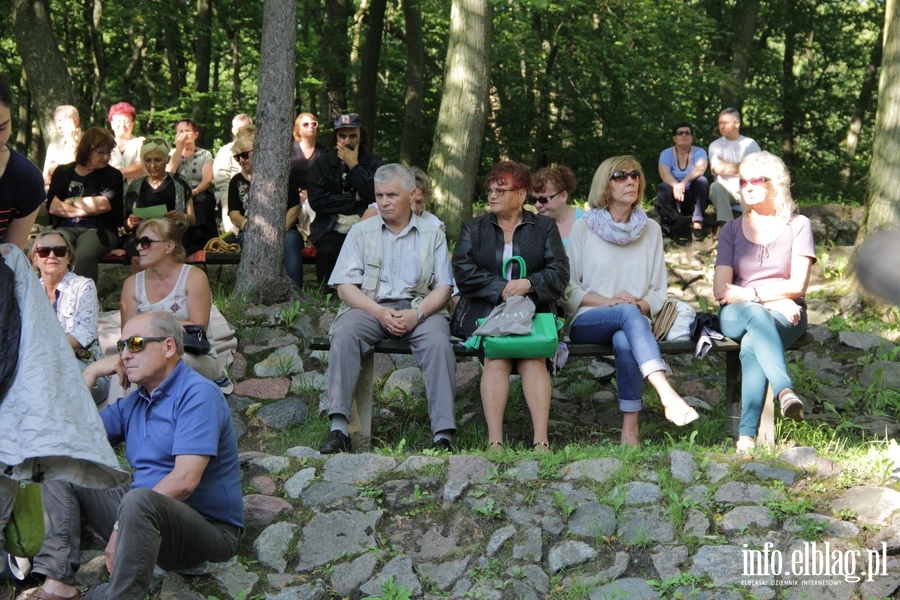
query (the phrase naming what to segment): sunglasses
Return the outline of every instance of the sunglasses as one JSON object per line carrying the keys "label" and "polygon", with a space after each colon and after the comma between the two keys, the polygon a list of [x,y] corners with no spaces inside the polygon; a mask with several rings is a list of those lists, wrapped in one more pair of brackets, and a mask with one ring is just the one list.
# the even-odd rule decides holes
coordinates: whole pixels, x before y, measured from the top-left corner
{"label": "sunglasses", "polygon": [[121,353],[127,348],[130,353],[137,353],[143,351],[148,343],[153,342],[161,342],[170,339],[165,337],[151,337],[133,336],[124,340],[118,340],[116,344],[119,353]]}
{"label": "sunglasses", "polygon": [[36,248],[35,253],[41,258],[48,258],[51,252],[58,258],[66,257],[69,251],[68,247],[64,246],[45,246]]}
{"label": "sunglasses", "polygon": [[691,136],[692,132],[688,130],[680,130],[675,132],[676,137],[677,136]]}
{"label": "sunglasses", "polygon": [[249,160],[250,156],[253,151],[252,150],[250,151],[246,151],[232,155],[236,161],[244,161]]}
{"label": "sunglasses", "polygon": [[154,243],[165,243],[165,240],[154,240],[146,236],[143,236],[137,240],[137,244],[140,248],[145,250],[149,248]]}
{"label": "sunglasses", "polygon": [[564,190],[547,197],[536,197],[532,196],[532,200],[533,200],[535,204],[545,204],[557,196],[561,194]]}
{"label": "sunglasses", "polygon": [[640,179],[640,173],[637,169],[629,171],[620,170],[613,172],[610,178],[613,181],[620,182],[624,181],[629,177],[636,181]]}
{"label": "sunglasses", "polygon": [[147,137],[144,142],[145,144],[162,145],[169,145],[166,139],[159,137]]}
{"label": "sunglasses", "polygon": [[763,177],[761,176],[748,179],[740,178],[740,187],[744,188],[750,185],[758,187],[763,186],[771,180],[767,177]]}

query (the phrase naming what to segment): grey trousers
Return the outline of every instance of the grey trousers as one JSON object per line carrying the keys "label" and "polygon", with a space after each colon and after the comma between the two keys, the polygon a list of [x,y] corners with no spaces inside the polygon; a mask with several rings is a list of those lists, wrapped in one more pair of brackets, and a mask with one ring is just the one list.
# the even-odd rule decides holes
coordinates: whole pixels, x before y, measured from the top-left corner
{"label": "grey trousers", "polygon": [[[432,433],[456,429],[453,408],[455,389],[456,360],[450,341],[449,321],[443,316],[436,314],[430,316],[404,338],[409,341],[414,358],[421,367],[425,383]],[[360,372],[363,358],[372,352],[376,342],[391,337],[373,316],[361,309],[351,309],[340,316],[334,327],[329,355],[328,388],[330,403],[330,415],[339,414],[349,418],[355,389]]]}
{"label": "grey trousers", "polygon": [[0,475],[0,550],[4,550],[5,542],[3,533],[3,529],[8,521],[14,505],[20,483],[8,477]]}
{"label": "grey trousers", "polygon": [[81,522],[104,540],[109,540],[115,521],[120,522],[112,571],[106,598],[144,600],[150,587],[154,565],[168,571],[191,568],[205,561],[220,562],[227,560],[236,553],[239,529],[227,524],[210,522],[185,503],[144,488],[108,490],[82,488],[63,481],[51,481],[44,485],[43,493],[46,533],[43,547],[34,560],[34,572],[73,585],[80,561]]}
{"label": "grey trousers", "polygon": [[107,232],[109,245],[104,244],[100,241],[97,228],[64,227],[56,230],[67,236],[75,248],[78,259],[74,266],[75,274],[89,278],[97,282],[99,271],[98,260],[112,249],[118,247],[118,238],[116,232]]}
{"label": "grey trousers", "polygon": [[710,185],[709,195],[711,204],[713,205],[716,211],[716,218],[718,222],[727,222],[734,219],[732,205],[740,202],[739,198],[735,197],[720,183],[717,181]]}

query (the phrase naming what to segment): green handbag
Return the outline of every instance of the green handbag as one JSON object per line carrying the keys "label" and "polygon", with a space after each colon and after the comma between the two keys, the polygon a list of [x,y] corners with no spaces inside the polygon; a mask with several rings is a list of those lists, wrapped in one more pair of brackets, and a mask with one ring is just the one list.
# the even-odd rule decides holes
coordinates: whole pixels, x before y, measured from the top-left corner
{"label": "green handbag", "polygon": [[[550,313],[537,313],[533,316],[531,332],[523,335],[487,336],[475,335],[469,338],[464,345],[471,350],[483,349],[484,356],[488,358],[517,358],[521,359],[544,358],[553,358],[556,354],[559,344],[559,332],[563,326],[563,321]],[[519,263],[521,277],[526,276],[526,268],[524,259],[520,256],[512,256],[504,261],[501,273],[505,272],[508,265],[512,260]],[[477,323],[480,327],[489,317],[478,319]]]}
{"label": "green handbag", "polygon": [[19,487],[12,512],[3,531],[5,539],[5,549],[11,556],[26,557],[32,557],[38,554],[43,544],[45,530],[41,488],[39,484],[32,483]]}

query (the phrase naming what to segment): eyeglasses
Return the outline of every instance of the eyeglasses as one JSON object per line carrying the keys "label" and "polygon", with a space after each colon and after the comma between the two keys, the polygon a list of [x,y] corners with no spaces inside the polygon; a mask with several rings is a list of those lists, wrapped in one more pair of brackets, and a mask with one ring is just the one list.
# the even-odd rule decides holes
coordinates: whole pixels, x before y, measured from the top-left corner
{"label": "eyeglasses", "polygon": [[36,248],[35,253],[41,258],[48,258],[51,252],[58,258],[66,257],[69,251],[68,247],[64,246],[45,246]]}
{"label": "eyeglasses", "polygon": [[304,127],[311,128],[318,128],[319,124],[315,122],[305,122],[300,124]]}
{"label": "eyeglasses", "polygon": [[133,336],[123,340],[118,340],[116,344],[118,351],[120,354],[127,348],[132,353],[138,353],[144,350],[147,344],[151,342],[161,342],[169,339],[165,337],[151,337]]}
{"label": "eyeglasses", "polygon": [[624,181],[629,177],[632,179],[637,181],[640,180],[640,173],[637,169],[629,171],[620,170],[613,172],[610,178],[613,181],[620,182]]}
{"label": "eyeglasses", "polygon": [[548,202],[565,191],[564,190],[547,197],[538,197],[532,196],[532,200],[537,204],[544,204]]}
{"label": "eyeglasses", "polygon": [[112,150],[104,150],[97,148],[96,148],[92,151],[99,156],[104,157],[111,157]]}
{"label": "eyeglasses", "polygon": [[755,177],[748,179],[740,178],[740,187],[744,188],[750,185],[757,187],[763,186],[771,180],[767,177]]}
{"label": "eyeglasses", "polygon": [[146,236],[143,236],[137,240],[137,245],[142,249],[148,249],[154,243],[166,243],[166,240],[154,240]]}
{"label": "eyeglasses", "polygon": [[679,130],[675,132],[675,136],[692,136],[692,132],[689,130]]}
{"label": "eyeglasses", "polygon": [[497,188],[490,187],[485,190],[488,197],[494,196],[495,195],[500,196],[504,195],[509,192],[514,190],[511,189]]}
{"label": "eyeglasses", "polygon": [[252,151],[247,151],[235,154],[233,156],[236,161],[244,161],[249,160],[250,156],[253,151],[251,150]]}

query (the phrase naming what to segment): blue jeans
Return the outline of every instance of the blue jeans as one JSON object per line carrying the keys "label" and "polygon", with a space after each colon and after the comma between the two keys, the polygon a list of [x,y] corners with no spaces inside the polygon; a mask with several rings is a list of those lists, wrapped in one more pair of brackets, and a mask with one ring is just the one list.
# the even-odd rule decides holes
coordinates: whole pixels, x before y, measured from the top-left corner
{"label": "blue jeans", "polygon": [[621,304],[615,306],[595,308],[576,318],[571,327],[570,338],[575,343],[609,344],[611,340],[614,350],[619,403],[621,412],[636,412],[642,409],[642,391],[644,378],[656,371],[664,371],[666,367],[655,339],[651,332],[649,323],[637,307],[629,304]]}
{"label": "blue jeans", "polygon": [[[303,275],[303,265],[301,251],[304,246],[304,241],[301,234],[297,230],[293,228],[285,232],[284,241],[284,256],[283,261],[285,270],[288,276],[298,288],[302,287]],[[242,248],[246,238],[246,232],[242,232],[238,235],[237,242]]]}
{"label": "blue jeans", "polygon": [[741,302],[724,306],[719,315],[722,334],[741,342],[740,358],[741,362],[742,395],[739,434],[743,436],[756,437],[765,398],[767,385],[771,385],[775,398],[785,389],[792,387],[785,360],[785,349],[804,334],[807,328],[807,317],[805,307],[801,312],[801,319],[795,327],[780,313],[768,310],[761,304],[749,302]]}

